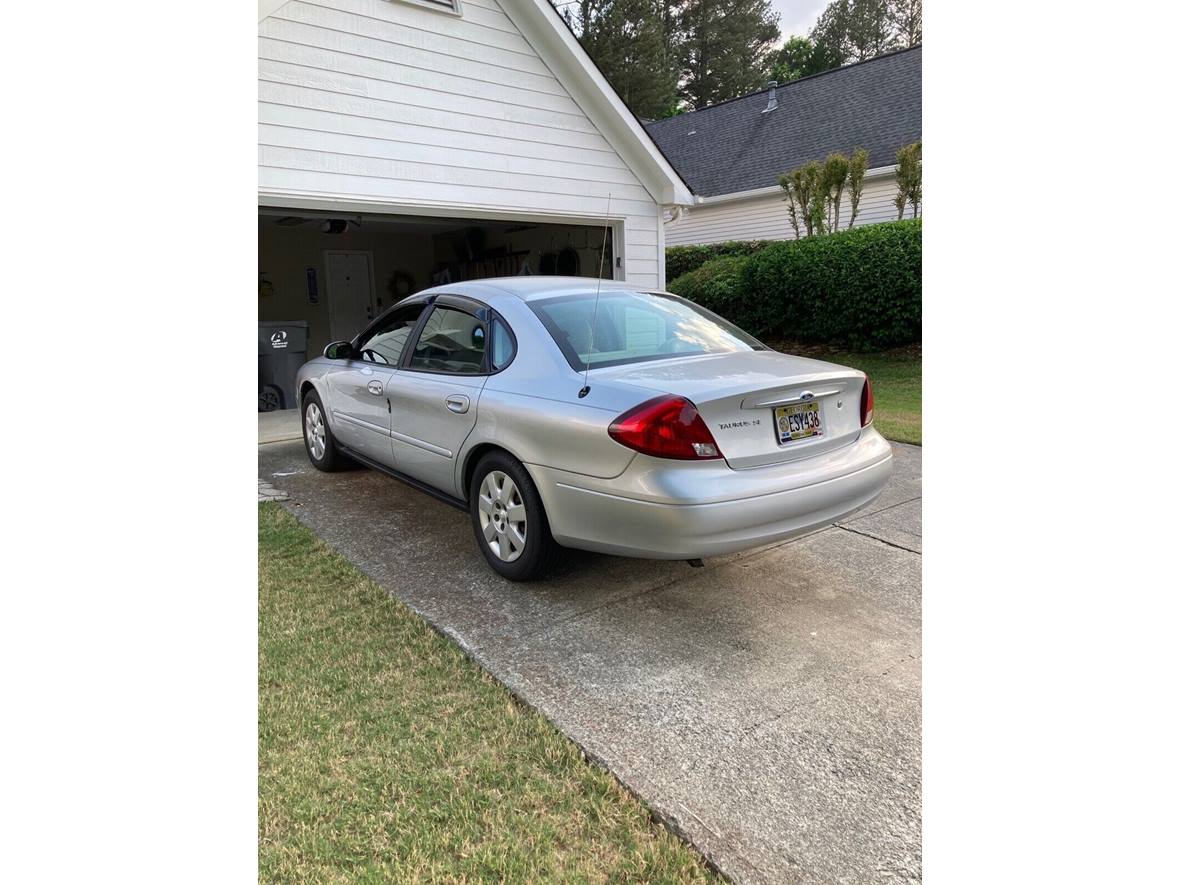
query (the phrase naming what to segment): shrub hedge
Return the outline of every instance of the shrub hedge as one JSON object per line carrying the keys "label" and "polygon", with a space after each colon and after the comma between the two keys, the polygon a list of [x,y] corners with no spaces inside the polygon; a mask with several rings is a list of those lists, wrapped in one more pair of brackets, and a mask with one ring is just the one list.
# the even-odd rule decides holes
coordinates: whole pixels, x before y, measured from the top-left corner
{"label": "shrub hedge", "polygon": [[706,262],[698,268],[680,276],[668,286],[668,290],[699,304],[739,325],[743,325],[737,318],[747,314],[744,304],[742,277],[750,256],[735,255],[719,257]]}
{"label": "shrub hedge", "polygon": [[834,234],[770,243],[750,255],[717,258],[670,282],[669,289],[722,315],[756,336],[835,344],[863,351],[915,343],[921,339],[921,218],[866,226]]}
{"label": "shrub hedge", "polygon": [[712,244],[668,247],[665,251],[665,268],[667,280],[674,280],[684,274],[697,269],[705,263],[719,257],[752,254],[775,241],[755,240],[753,241],[732,241]]}

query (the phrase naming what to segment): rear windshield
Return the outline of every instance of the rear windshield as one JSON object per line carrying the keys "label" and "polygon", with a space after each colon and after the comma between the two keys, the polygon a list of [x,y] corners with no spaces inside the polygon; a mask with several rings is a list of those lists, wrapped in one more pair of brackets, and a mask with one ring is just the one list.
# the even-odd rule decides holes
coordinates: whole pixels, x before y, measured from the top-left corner
{"label": "rear windshield", "polygon": [[712,313],[682,298],[664,294],[613,290],[600,293],[595,314],[595,293],[588,293],[531,301],[529,305],[541,320],[575,371],[584,371],[588,357],[592,367],[603,367],[689,355],[725,353],[768,349],[753,337]]}

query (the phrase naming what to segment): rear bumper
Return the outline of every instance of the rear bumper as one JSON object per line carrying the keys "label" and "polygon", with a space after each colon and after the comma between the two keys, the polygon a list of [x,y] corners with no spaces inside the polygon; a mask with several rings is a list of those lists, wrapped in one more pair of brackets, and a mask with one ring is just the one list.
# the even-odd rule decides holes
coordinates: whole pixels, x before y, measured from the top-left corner
{"label": "rear bumper", "polygon": [[658,559],[694,559],[731,553],[798,536],[837,521],[873,501],[885,487],[892,470],[892,449],[876,431],[869,427],[853,443],[838,450],[787,464],[733,471],[723,462],[675,462],[638,456],[618,478],[599,480],[529,464],[544,502],[554,539],[563,545],[619,555]]}

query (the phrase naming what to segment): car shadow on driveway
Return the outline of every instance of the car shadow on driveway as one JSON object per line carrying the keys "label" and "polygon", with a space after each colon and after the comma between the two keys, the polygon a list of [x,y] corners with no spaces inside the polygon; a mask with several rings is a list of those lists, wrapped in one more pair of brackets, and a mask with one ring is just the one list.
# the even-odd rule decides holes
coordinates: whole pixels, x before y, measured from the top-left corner
{"label": "car shadow on driveway", "polygon": [[695,843],[724,873],[739,881],[866,882],[920,878],[920,568],[920,448],[895,445],[895,476],[881,498],[842,525],[768,548],[706,561],[706,568],[570,551],[547,581],[524,585],[507,583],[485,566],[466,515],[373,470],[317,473],[296,441],[259,447],[259,478],[290,494],[284,505],[321,537],[461,646],[521,698],[538,709],[645,800],[660,817]]}

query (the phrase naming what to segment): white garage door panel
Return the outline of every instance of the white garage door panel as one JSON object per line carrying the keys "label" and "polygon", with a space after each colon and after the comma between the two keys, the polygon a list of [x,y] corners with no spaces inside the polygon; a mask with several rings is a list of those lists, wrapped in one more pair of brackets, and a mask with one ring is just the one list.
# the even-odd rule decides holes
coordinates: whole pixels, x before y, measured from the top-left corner
{"label": "white garage door panel", "polygon": [[[459,206],[468,205],[475,209],[538,210],[585,217],[605,217],[608,203],[607,188],[600,188],[602,194],[571,199],[570,195],[529,189],[519,190],[383,178],[259,165],[259,187],[369,199],[388,200],[416,205],[442,204]],[[615,197],[610,200],[611,215],[628,215],[642,213],[647,207],[640,203]]]}

